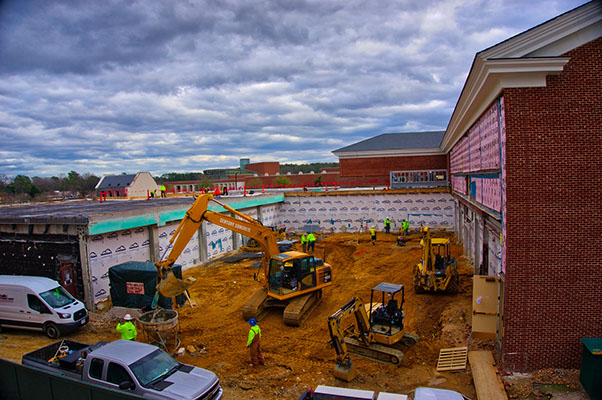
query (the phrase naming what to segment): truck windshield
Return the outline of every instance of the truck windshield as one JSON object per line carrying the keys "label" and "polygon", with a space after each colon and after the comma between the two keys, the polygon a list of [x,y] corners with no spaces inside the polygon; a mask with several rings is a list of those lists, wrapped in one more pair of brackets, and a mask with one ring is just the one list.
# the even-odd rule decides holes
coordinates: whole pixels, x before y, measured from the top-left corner
{"label": "truck windshield", "polygon": [[40,295],[45,302],[52,308],[60,308],[72,303],[76,301],[63,287],[59,286],[49,291],[40,293]]}
{"label": "truck windshield", "polygon": [[148,355],[135,362],[129,366],[132,371],[141,385],[146,387],[163,378],[168,376],[178,368],[180,364],[162,350],[158,349]]}

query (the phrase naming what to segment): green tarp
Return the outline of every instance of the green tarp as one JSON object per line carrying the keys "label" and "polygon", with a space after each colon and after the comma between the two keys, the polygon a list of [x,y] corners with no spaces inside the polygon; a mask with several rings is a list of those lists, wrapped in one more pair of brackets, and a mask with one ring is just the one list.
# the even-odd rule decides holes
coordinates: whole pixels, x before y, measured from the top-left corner
{"label": "green tarp", "polygon": [[[136,308],[149,309],[155,296],[157,280],[157,270],[155,266],[152,262],[144,262],[130,261],[113,266],[109,268],[109,275],[110,293],[112,305],[129,308]],[[163,308],[172,308],[172,299],[160,296],[158,305]],[[182,269],[180,265],[173,265],[172,270],[177,278],[182,279]],[[186,300],[184,295],[180,295],[176,297],[177,305],[183,305]]]}

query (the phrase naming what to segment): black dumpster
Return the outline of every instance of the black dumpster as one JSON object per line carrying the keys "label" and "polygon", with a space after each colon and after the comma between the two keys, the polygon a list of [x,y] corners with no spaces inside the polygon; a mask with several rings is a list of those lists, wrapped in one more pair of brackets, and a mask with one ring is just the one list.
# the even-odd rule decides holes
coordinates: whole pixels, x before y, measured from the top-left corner
{"label": "black dumpster", "polygon": [[602,338],[581,338],[583,345],[582,361],[580,375],[580,381],[592,400],[602,400]]}

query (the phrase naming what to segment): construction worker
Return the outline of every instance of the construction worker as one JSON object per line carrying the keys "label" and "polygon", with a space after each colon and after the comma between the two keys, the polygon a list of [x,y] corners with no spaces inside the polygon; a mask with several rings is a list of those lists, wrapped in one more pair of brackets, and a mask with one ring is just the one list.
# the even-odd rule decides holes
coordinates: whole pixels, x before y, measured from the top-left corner
{"label": "construction worker", "polygon": [[372,243],[374,246],[376,239],[376,227],[373,226],[370,230]]}
{"label": "construction worker", "polygon": [[130,314],[126,314],[118,324],[115,330],[120,333],[122,339],[127,340],[135,340],[137,335],[137,331],[135,326],[132,322],[132,318]]}
{"label": "construction worker", "polygon": [[312,233],[308,231],[307,240],[308,244],[307,245],[307,251],[309,252],[310,248],[313,253],[315,249],[315,247],[316,238]]}
{"label": "construction worker", "polygon": [[251,327],[249,333],[247,344],[246,348],[250,348],[251,358],[252,362],[251,366],[265,365],[265,360],[262,354],[260,342],[261,342],[261,336],[262,336],[260,327],[259,327],[255,318],[251,318],[248,322]]}
{"label": "construction worker", "polygon": [[304,232],[301,238],[302,250],[304,253],[307,252],[307,237],[305,232]]}
{"label": "construction worker", "polygon": [[166,189],[165,185],[162,184],[160,188],[161,196],[163,198],[167,197],[166,196]]}
{"label": "construction worker", "polygon": [[409,222],[404,219],[402,221],[402,229],[404,233],[404,235],[406,235],[408,234],[409,226]]}
{"label": "construction worker", "polygon": [[391,220],[390,222],[389,218],[386,218],[384,222],[384,225],[386,234],[389,234],[390,232]]}

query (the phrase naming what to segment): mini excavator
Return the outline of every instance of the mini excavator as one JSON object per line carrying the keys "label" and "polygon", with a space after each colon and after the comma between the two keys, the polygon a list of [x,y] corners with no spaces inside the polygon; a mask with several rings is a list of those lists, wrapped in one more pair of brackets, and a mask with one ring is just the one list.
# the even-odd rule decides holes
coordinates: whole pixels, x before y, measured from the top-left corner
{"label": "mini excavator", "polygon": [[421,227],[422,238],[420,242],[422,249],[422,259],[414,268],[414,289],[415,293],[446,291],[453,294],[457,293],[459,289],[459,275],[455,258],[450,257],[450,238],[431,238],[429,227]]}
{"label": "mini excavator", "polygon": [[[330,265],[306,253],[291,251],[280,253],[275,232],[258,221],[213,198],[210,193],[198,196],[183,218],[170,241],[173,246],[167,258],[154,264],[158,273],[158,292],[165,296],[172,297],[186,291],[187,283],[176,278],[171,270],[173,265],[203,221],[215,224],[254,239],[260,246],[263,253],[262,264],[264,275],[263,288],[257,290],[243,308],[243,318],[247,320],[254,318],[259,320],[270,307],[284,307],[283,321],[286,325],[299,326],[305,321],[321,300],[323,288],[332,285],[332,270]],[[233,216],[209,210],[209,200],[226,209]]]}
{"label": "mini excavator", "polygon": [[[328,321],[329,325],[330,343],[335,349],[337,355],[334,376],[339,379],[350,382],[356,376],[357,370],[350,357],[350,352],[375,361],[397,365],[403,361],[403,350],[414,345],[421,339],[418,335],[404,332],[404,315],[403,311],[404,295],[404,286],[400,285],[382,282],[371,290],[370,303],[366,306],[361,298],[355,297],[330,317]],[[351,315],[355,316],[355,323],[342,331],[341,324],[345,318]],[[394,296],[401,292],[401,304]],[[379,303],[377,297],[382,294]]]}

